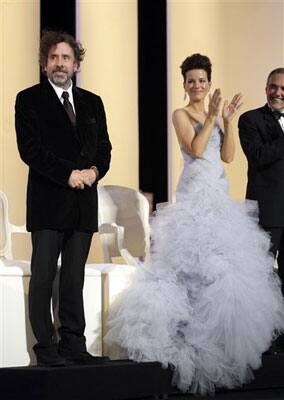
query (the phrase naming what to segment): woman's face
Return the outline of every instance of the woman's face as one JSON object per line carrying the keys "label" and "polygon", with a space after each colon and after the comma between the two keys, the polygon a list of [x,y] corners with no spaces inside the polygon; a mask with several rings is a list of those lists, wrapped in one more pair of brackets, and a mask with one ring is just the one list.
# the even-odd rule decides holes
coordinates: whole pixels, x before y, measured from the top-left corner
{"label": "woman's face", "polygon": [[195,70],[190,70],[186,72],[186,78],[184,84],[184,88],[186,92],[187,92],[189,96],[191,101],[199,101],[205,98],[205,97],[209,91],[211,86],[211,82],[208,81],[207,73],[205,70],[201,69],[193,69]]}

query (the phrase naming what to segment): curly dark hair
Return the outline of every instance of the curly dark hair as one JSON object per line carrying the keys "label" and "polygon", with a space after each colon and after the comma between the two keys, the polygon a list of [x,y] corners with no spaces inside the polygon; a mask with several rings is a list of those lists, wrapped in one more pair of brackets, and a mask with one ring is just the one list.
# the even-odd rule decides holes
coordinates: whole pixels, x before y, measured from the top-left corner
{"label": "curly dark hair", "polygon": [[39,58],[39,62],[43,73],[45,73],[44,69],[46,66],[49,52],[51,48],[59,43],[64,42],[70,45],[74,52],[75,59],[78,65],[78,69],[80,67],[80,63],[83,59],[85,54],[85,50],[79,41],[76,41],[74,37],[66,32],[62,31],[44,30],[40,41]]}
{"label": "curly dark hair", "polygon": [[210,59],[206,56],[202,55],[198,53],[195,53],[188,57],[184,60],[180,67],[185,82],[187,71],[197,69],[201,69],[206,71],[207,75],[208,81],[211,82],[211,78],[212,66]]}

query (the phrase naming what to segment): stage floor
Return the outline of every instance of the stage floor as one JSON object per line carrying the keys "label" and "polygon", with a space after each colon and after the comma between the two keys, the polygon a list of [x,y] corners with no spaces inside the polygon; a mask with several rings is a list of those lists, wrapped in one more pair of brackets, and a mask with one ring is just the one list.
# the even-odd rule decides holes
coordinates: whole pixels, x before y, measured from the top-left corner
{"label": "stage floor", "polygon": [[[197,399],[206,400],[284,400],[284,389],[262,389],[264,390],[249,391],[243,392],[245,391],[237,391],[222,393],[216,393],[215,397],[209,396],[211,397],[197,397],[197,398],[192,395],[172,395],[168,396],[168,400],[193,400]],[[139,400],[153,400],[153,396],[152,398],[147,397]]]}
{"label": "stage floor", "polygon": [[[181,395],[171,384],[172,373],[170,369],[162,369],[159,363],[135,363],[128,360],[121,360],[117,361],[111,361],[103,365],[85,366],[73,366],[61,368],[26,367],[0,368],[0,394],[1,400],[21,400],[25,399],[36,400],[116,400],[161,398],[168,396],[169,400],[186,400],[194,397],[189,395]],[[263,367],[255,372],[255,380],[248,385],[244,386],[237,391],[221,391],[216,394],[216,400],[276,399],[284,400],[284,381],[283,377],[284,365],[284,355],[263,356]]]}

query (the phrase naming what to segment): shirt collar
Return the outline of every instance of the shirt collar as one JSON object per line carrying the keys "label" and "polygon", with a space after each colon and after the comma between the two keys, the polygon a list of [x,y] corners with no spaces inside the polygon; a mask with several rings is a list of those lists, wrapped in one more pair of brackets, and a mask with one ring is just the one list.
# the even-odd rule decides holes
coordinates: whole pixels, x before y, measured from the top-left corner
{"label": "shirt collar", "polygon": [[55,85],[50,79],[48,79],[51,85],[55,91],[57,95],[60,100],[62,99],[62,95],[63,91],[67,91],[69,94],[69,99],[73,99],[72,89],[73,85],[72,80],[71,79],[71,84],[67,90]]}
{"label": "shirt collar", "polygon": [[282,112],[280,113],[284,113],[284,109],[280,110],[276,110],[267,102],[268,107],[270,108],[272,112],[277,111]]}

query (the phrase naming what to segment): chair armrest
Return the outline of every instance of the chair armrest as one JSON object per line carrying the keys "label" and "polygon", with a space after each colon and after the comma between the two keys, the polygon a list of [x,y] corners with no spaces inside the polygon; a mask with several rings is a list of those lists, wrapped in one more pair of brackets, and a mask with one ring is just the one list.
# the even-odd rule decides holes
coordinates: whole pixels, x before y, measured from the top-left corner
{"label": "chair armrest", "polygon": [[26,226],[24,225],[20,226],[16,225],[10,223],[10,227],[11,233],[30,233],[26,230]]}
{"label": "chair armrest", "polygon": [[[120,226],[115,223],[104,223],[99,226],[99,234],[115,234],[116,236],[116,243],[120,254],[124,259],[128,265],[136,266],[137,265],[137,261],[136,260],[129,252],[124,246],[124,234],[125,230],[124,227]],[[109,253],[107,248],[107,244],[103,243],[103,248],[105,255],[106,260],[110,263],[110,258]]]}
{"label": "chair armrest", "polygon": [[22,233],[26,234],[30,233],[26,230],[26,226],[24,225],[15,225],[9,222],[8,223],[6,234],[7,235],[6,239],[6,243],[3,249],[3,253],[4,259],[11,260],[13,259],[12,248],[12,234],[17,233]]}
{"label": "chair armrest", "polygon": [[136,258],[132,256],[128,250],[124,248],[120,250],[121,255],[124,259],[128,265],[135,266],[139,265],[138,264]]}
{"label": "chair armrest", "polygon": [[117,235],[117,245],[120,252],[124,247],[124,227],[120,226],[115,223],[104,223],[100,225],[99,229],[99,233],[102,234],[108,234],[113,233]]}

